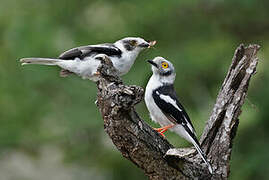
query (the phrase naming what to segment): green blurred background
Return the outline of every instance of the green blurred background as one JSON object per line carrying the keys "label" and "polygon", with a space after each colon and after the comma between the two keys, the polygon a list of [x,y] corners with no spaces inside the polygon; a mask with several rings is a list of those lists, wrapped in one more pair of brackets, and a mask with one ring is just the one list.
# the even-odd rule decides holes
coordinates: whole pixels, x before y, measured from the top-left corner
{"label": "green blurred background", "polygon": [[[79,1],[65,0],[1,0],[0,11],[0,180],[70,180],[79,179],[114,180],[127,179],[131,180],[146,179],[142,171],[121,156],[103,130],[103,122],[94,102],[96,98],[96,89],[95,84],[75,76],[64,78],[58,76],[59,68],[34,65],[21,67],[17,59],[24,57],[56,57],[63,51],[77,46],[97,43],[112,42],[127,36],[138,36],[159,41],[154,49],[144,51],[138,58],[130,72],[123,77],[125,84],[135,84],[144,87],[151,74],[150,66],[146,64],[145,60],[161,55],[173,62],[177,70],[176,89],[182,102],[187,109],[199,136],[209,116],[215,101],[216,96],[230,64],[235,48],[241,43],[257,43],[262,47],[259,53],[260,60],[257,73],[251,81],[247,100],[244,106],[237,135],[235,139],[231,163],[231,180],[269,179],[269,129],[269,94],[269,70],[267,72],[269,52],[269,1],[243,0],[234,1],[230,0],[172,0],[168,1],[160,0],[149,1],[141,0],[134,1],[106,0],[83,0]],[[169,131],[166,138],[177,147],[190,146],[187,142]],[[143,119],[153,126],[158,127],[150,121],[144,102],[137,105],[137,110]]]}

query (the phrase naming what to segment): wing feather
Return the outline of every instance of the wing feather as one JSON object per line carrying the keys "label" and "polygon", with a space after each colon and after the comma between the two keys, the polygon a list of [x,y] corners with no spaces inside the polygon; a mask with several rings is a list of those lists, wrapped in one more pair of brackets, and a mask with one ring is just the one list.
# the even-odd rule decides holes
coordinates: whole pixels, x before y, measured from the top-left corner
{"label": "wing feather", "polygon": [[209,171],[212,175],[213,171],[213,170],[210,164],[206,158],[206,156],[203,152],[200,145],[198,140],[195,134],[195,130],[193,126],[187,113],[184,108],[180,103],[177,97],[173,87],[174,86],[171,85],[167,86],[163,86],[153,91],[153,97],[154,101],[171,122],[181,124],[186,131],[187,136],[190,141],[195,147],[196,148],[198,153],[206,164],[207,164]]}
{"label": "wing feather", "polygon": [[159,107],[166,116],[169,116],[168,119],[174,119],[175,122],[179,124],[185,124],[194,134],[195,132],[195,130],[193,124],[192,124],[188,115],[184,108],[180,103],[175,93],[173,85],[167,85],[156,89],[156,90],[153,91],[153,97],[154,101],[158,107]]}
{"label": "wing feather", "polygon": [[78,58],[82,59],[87,56],[98,54],[105,54],[109,56],[121,56],[121,50],[112,44],[108,44],[109,43],[105,44],[95,45],[82,46],[74,48],[73,48],[62,53],[59,57],[59,59],[71,60],[78,57]]}

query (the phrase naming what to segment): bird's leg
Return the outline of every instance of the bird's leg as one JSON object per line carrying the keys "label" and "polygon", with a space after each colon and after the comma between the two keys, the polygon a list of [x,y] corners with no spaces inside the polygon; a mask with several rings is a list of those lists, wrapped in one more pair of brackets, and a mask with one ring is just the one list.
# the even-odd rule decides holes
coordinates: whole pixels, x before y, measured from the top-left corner
{"label": "bird's leg", "polygon": [[170,128],[174,127],[176,125],[172,124],[170,125],[169,125],[159,128],[152,128],[155,130],[159,132],[165,132],[166,131]]}
{"label": "bird's leg", "polygon": [[164,132],[165,132],[169,129],[175,126],[174,124],[170,124],[172,125],[168,125],[160,128],[152,128],[155,130],[161,135],[164,137],[165,137]]}

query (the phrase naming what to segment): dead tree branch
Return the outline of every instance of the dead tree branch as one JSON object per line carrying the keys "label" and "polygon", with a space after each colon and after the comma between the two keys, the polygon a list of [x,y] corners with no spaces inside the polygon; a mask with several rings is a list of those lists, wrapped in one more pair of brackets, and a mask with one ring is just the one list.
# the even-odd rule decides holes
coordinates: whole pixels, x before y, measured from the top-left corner
{"label": "dead tree branch", "polygon": [[135,111],[134,106],[142,100],[144,91],[141,87],[135,86],[127,86],[123,84],[116,71],[111,65],[110,61],[103,62],[99,70],[101,73],[102,79],[97,83],[98,91],[98,106],[104,120],[104,128],[122,155],[131,161],[144,171],[145,175],[151,180],[170,179],[192,179],[196,178],[201,179],[227,179],[229,175],[229,164],[232,147],[232,141],[235,136],[239,122],[238,118],[241,112],[241,106],[243,105],[249,85],[250,78],[255,74],[258,61],[257,54],[259,47],[258,45],[251,45],[247,47],[240,45],[236,50],[229,70],[219,93],[211,115],[207,123],[200,141],[203,149],[212,164],[214,171],[213,175],[209,174],[206,166],[193,148],[176,149],[165,139],[156,132],[142,120]]}

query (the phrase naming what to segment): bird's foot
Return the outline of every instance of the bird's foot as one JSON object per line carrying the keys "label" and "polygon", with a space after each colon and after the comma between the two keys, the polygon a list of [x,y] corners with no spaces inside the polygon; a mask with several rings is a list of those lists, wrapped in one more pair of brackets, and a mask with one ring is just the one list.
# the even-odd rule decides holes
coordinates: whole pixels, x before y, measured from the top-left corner
{"label": "bird's foot", "polygon": [[154,130],[158,132],[158,133],[164,137],[165,137],[164,132],[161,131],[164,129],[160,128],[153,128]]}
{"label": "bird's foot", "polygon": [[175,126],[174,125],[174,124],[166,126],[159,128],[153,128],[154,130],[158,132],[158,133],[164,137],[165,137],[164,133],[169,129]]}

